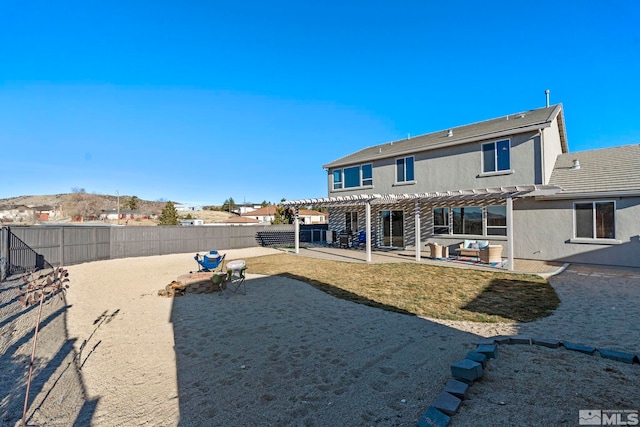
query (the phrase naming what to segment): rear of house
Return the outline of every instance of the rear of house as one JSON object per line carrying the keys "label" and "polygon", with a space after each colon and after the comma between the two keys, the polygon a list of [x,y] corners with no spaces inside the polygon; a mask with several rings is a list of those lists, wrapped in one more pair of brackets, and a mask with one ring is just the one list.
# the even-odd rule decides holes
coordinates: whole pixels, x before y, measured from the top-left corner
{"label": "rear of house", "polygon": [[[318,201],[329,207],[329,230],[353,234],[367,229],[374,247],[426,249],[429,243],[436,242],[454,249],[461,241],[475,239],[501,245],[517,258],[577,262],[640,267],[640,244],[638,240],[640,231],[640,145],[569,153],[563,109],[560,104],[366,148],[324,165],[327,172],[328,197]],[[308,200],[288,203],[303,206]]]}

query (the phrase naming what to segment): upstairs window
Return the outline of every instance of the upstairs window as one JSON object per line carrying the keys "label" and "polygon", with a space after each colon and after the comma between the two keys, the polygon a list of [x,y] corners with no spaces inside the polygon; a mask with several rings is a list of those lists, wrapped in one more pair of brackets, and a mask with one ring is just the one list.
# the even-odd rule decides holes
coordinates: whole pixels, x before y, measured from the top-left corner
{"label": "upstairs window", "polygon": [[341,189],[343,188],[342,181],[342,171],[341,169],[337,169],[333,171],[333,189]]}
{"label": "upstairs window", "polygon": [[493,172],[506,171],[511,169],[510,158],[510,140],[502,140],[497,142],[487,143],[482,145],[483,165],[483,172],[488,173]]}
{"label": "upstairs window", "polygon": [[341,169],[337,169],[333,171],[333,189],[335,190],[360,187],[373,185],[372,168],[372,164],[365,164],[363,165],[354,166]]}
{"label": "upstairs window", "polygon": [[615,239],[615,202],[600,202],[574,203],[575,233],[575,238],[602,239]]}
{"label": "upstairs window", "polygon": [[400,183],[405,182],[409,182],[414,181],[414,156],[409,156],[411,157],[400,158],[396,160],[396,182]]}
{"label": "upstairs window", "polygon": [[352,188],[360,186],[360,167],[358,166],[352,167],[344,168],[344,188]]}
{"label": "upstairs window", "polygon": [[372,164],[366,164],[361,166],[362,174],[362,186],[372,186],[373,184],[372,171]]}

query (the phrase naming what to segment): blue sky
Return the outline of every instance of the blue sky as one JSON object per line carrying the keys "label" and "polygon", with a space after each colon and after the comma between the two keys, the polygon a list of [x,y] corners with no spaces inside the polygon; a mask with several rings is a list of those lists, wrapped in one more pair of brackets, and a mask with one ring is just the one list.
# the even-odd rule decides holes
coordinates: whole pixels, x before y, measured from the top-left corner
{"label": "blue sky", "polygon": [[365,147],[544,106],[544,89],[551,89],[551,104],[563,102],[571,152],[640,142],[640,1],[587,1],[485,2],[375,1],[135,1],[83,2],[6,0],[0,4],[0,198],[23,195],[69,193],[73,187],[101,194],[135,195],[146,200],[165,199],[188,203],[219,204],[231,196],[237,202],[275,201],[327,196],[326,174],[321,165]]}

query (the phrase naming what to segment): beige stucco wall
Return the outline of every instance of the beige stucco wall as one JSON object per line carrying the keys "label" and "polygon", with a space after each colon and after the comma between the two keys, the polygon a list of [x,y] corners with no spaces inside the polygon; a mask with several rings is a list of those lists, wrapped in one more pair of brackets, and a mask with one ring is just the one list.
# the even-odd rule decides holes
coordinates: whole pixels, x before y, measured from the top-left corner
{"label": "beige stucco wall", "polygon": [[573,203],[577,201],[593,201],[588,199],[543,201],[519,200],[514,203],[514,253],[517,258],[534,259],[581,263],[640,267],[640,220],[640,197],[633,198],[606,198],[592,199],[597,201],[610,200],[616,201],[616,238],[620,244],[584,243],[575,243],[570,240],[574,237]]}

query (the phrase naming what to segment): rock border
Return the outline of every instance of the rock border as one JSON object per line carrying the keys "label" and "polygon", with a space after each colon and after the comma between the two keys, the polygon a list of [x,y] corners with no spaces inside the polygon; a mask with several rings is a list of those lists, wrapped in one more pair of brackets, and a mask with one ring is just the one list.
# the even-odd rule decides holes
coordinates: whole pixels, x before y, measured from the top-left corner
{"label": "rock border", "polygon": [[597,353],[603,358],[629,364],[640,364],[640,353],[635,354],[616,350],[595,347],[572,342],[553,339],[532,337],[525,335],[499,335],[479,340],[476,344],[476,350],[468,352],[464,359],[450,366],[452,378],[446,384],[443,391],[434,399],[432,403],[420,417],[414,427],[446,427],[457,412],[462,402],[466,398],[469,387],[476,381],[482,378],[488,359],[498,358],[498,346],[506,344],[513,345],[536,345],[551,348],[564,348],[571,351],[575,351],[591,355]]}

